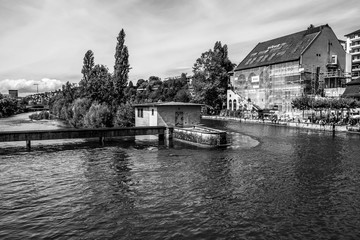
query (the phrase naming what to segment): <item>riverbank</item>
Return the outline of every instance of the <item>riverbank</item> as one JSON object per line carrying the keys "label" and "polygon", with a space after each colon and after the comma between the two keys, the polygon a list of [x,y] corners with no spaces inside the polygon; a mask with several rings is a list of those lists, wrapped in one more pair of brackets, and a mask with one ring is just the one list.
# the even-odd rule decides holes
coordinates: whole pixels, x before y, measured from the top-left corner
{"label": "riverbank", "polygon": [[326,124],[324,125],[311,123],[293,122],[287,122],[281,121],[276,123],[272,122],[269,120],[264,120],[246,119],[233,117],[211,116],[202,116],[203,119],[224,120],[236,121],[246,123],[264,124],[278,126],[282,126],[296,128],[300,128],[325,131],[338,132],[360,133],[357,128],[352,127],[354,128],[349,127],[346,125],[338,125]]}
{"label": "riverbank", "polygon": [[32,120],[28,117],[35,112],[29,112],[27,113],[23,113],[15,115],[10,117],[4,118],[0,118],[0,131],[15,131],[36,130],[49,130],[67,128],[69,127],[62,121],[56,119],[46,120]]}

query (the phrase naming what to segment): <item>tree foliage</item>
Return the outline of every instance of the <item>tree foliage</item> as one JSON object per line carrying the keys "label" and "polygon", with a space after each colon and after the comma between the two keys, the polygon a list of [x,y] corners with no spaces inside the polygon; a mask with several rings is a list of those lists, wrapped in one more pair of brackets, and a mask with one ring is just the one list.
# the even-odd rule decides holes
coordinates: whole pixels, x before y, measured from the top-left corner
{"label": "tree foliage", "polygon": [[97,128],[112,127],[113,125],[113,119],[112,114],[109,108],[105,102],[101,104],[97,102],[93,102],[89,110],[86,114],[84,118],[84,126],[88,128]]}
{"label": "tree foliage", "polygon": [[234,67],[234,64],[232,64],[228,57],[227,45],[222,45],[220,41],[217,41],[214,46],[213,50],[209,50],[201,54],[200,58],[197,59],[193,67],[193,85],[195,93],[194,101],[196,102],[203,103],[212,107],[219,110],[225,106],[226,102],[226,93],[229,79],[228,72],[232,71]]}
{"label": "tree foliage", "polygon": [[19,108],[18,103],[16,99],[9,98],[5,97],[4,99],[1,95],[2,98],[0,98],[0,117],[7,117],[12,115],[19,111]]}
{"label": "tree foliage", "polygon": [[115,54],[115,61],[113,79],[115,92],[114,92],[116,97],[115,99],[117,103],[118,103],[122,102],[123,92],[123,91],[126,86],[128,82],[128,74],[130,69],[128,48],[125,44],[124,46],[125,40],[125,31],[122,29],[119,34],[117,38],[117,42]]}
{"label": "tree foliage", "polygon": [[87,86],[84,90],[85,97],[89,98],[93,101],[97,101],[101,103],[105,102],[109,104],[110,105],[115,97],[113,83],[111,80],[111,75],[108,70],[107,66],[96,64],[90,73],[89,80]]}
{"label": "tree foliage", "polygon": [[133,127],[135,122],[135,114],[133,106],[129,103],[127,103],[119,106],[114,117],[114,126],[121,127]]}
{"label": "tree foliage", "polygon": [[83,67],[81,72],[83,75],[83,77],[81,81],[80,82],[80,86],[86,88],[88,82],[90,77],[90,74],[95,64],[94,59],[94,55],[92,51],[93,50],[88,50],[85,55],[83,61]]}
{"label": "tree foliage", "polygon": [[360,101],[357,100],[352,98],[326,98],[322,97],[318,98],[312,98],[306,95],[303,95],[292,100],[292,107],[301,110],[307,110],[312,109],[316,110],[331,109],[337,109],[335,110],[344,109],[352,109],[358,107],[360,107]]}

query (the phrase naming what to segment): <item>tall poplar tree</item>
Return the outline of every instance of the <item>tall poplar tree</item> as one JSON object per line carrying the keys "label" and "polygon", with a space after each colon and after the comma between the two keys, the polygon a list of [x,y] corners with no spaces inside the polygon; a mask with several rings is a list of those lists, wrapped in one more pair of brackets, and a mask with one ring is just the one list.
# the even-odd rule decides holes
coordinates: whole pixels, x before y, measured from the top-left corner
{"label": "tall poplar tree", "polygon": [[124,45],[125,39],[125,33],[123,29],[122,28],[117,38],[117,42],[115,56],[115,61],[113,78],[113,82],[115,98],[117,104],[123,102],[123,98],[124,94],[123,91],[126,86],[128,82],[128,74],[130,69],[129,60],[129,56],[128,49],[126,45]]}
{"label": "tall poplar tree", "polygon": [[94,55],[92,51],[93,50],[88,50],[85,55],[83,61],[83,67],[81,72],[83,75],[83,79],[85,83],[88,82],[91,70],[92,70],[95,64],[94,59]]}
{"label": "tall poplar tree", "polygon": [[79,85],[81,89],[80,94],[83,96],[89,95],[88,94],[86,91],[88,88],[90,76],[91,72],[94,67],[95,63],[94,62],[94,55],[92,51],[93,50],[88,50],[85,54],[85,55],[83,59],[83,66],[81,72],[84,75],[79,83]]}

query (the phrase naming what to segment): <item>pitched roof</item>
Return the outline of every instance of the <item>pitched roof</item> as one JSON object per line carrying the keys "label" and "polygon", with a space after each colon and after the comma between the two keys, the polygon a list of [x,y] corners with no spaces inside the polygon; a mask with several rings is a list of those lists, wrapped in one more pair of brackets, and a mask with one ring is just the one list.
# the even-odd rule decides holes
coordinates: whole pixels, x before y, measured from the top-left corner
{"label": "pitched roof", "polygon": [[360,78],[356,78],[358,79],[353,80],[350,82],[345,85],[347,85],[345,90],[342,96],[343,97],[345,97],[360,98]]}
{"label": "pitched roof", "polygon": [[277,63],[293,61],[300,59],[302,53],[315,39],[325,26],[330,28],[327,24],[316,27],[310,28],[306,30],[295,33],[281,37],[257,44],[255,47],[244,59],[235,69],[235,71],[274,64]]}
{"label": "pitched roof", "polygon": [[347,83],[346,85],[360,85],[360,77],[358,78],[353,80]]}
{"label": "pitched roof", "polygon": [[180,102],[153,102],[155,103],[151,103],[135,104],[132,106],[137,107],[147,107],[164,106],[203,106],[203,104],[190,103]]}
{"label": "pitched roof", "polygon": [[358,30],[357,30],[348,34],[344,35],[345,37],[349,37],[350,35],[360,33],[360,29]]}

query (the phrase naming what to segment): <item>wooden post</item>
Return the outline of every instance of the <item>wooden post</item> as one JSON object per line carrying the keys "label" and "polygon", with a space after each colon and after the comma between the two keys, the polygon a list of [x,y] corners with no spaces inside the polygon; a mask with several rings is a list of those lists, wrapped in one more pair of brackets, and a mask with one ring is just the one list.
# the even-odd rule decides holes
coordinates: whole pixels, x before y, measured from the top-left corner
{"label": "wooden post", "polygon": [[164,145],[165,141],[165,132],[161,133],[159,133],[158,136],[158,141],[159,145]]}
{"label": "wooden post", "polygon": [[29,152],[31,149],[31,141],[30,140],[26,140],[26,147]]}
{"label": "wooden post", "polygon": [[166,130],[166,145],[171,148],[173,147],[173,134],[174,128],[172,127],[168,127]]}
{"label": "wooden post", "polygon": [[101,146],[104,146],[104,139],[106,138],[102,137],[99,137],[99,142]]}

